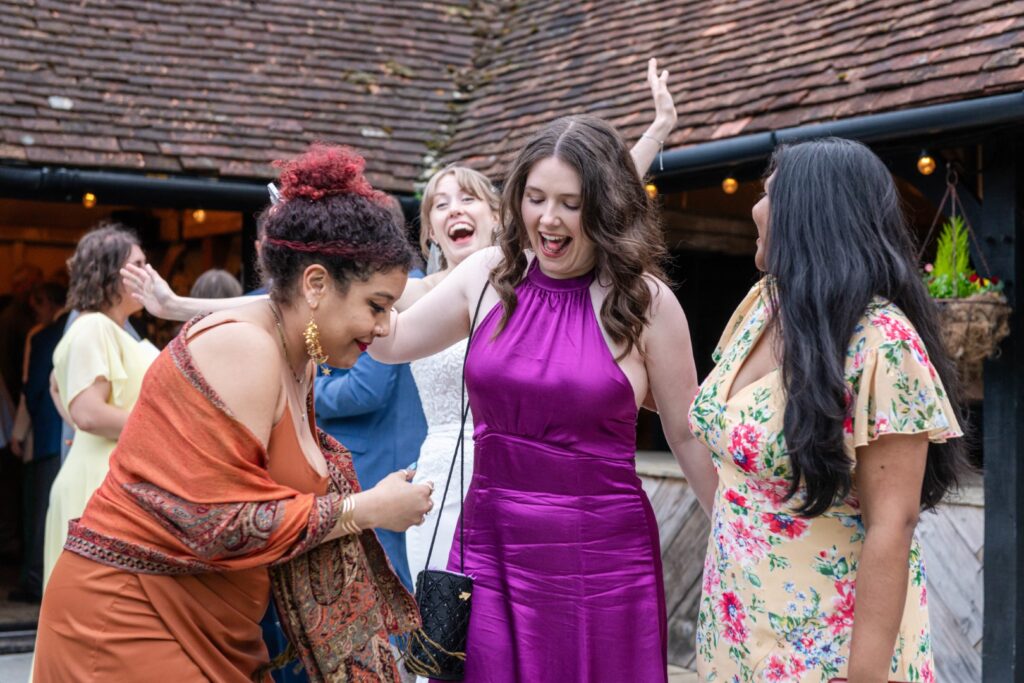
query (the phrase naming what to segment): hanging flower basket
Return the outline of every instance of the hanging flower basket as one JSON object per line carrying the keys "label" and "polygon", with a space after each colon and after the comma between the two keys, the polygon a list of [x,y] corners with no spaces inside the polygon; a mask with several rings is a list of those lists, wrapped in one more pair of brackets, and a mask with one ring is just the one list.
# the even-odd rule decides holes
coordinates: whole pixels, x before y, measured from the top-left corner
{"label": "hanging flower basket", "polygon": [[[997,356],[999,344],[1009,333],[1009,317],[1012,311],[1002,291],[1003,286],[998,277],[991,275],[987,262],[961,204],[956,190],[957,174],[947,167],[947,189],[922,249],[927,245],[942,215],[945,203],[950,202],[950,217],[944,223],[937,242],[935,262],[924,265],[922,276],[925,284],[939,308],[943,343],[958,368],[963,385],[971,398],[981,399],[983,393],[981,384],[983,360]],[[971,265],[969,245],[972,241],[988,277],[979,276]]]}
{"label": "hanging flower basket", "polygon": [[1003,295],[996,291],[988,291],[961,298],[935,299],[940,309],[941,331],[946,349],[957,365],[963,383],[967,388],[981,381],[983,360],[997,355],[998,346],[1009,333],[1009,318],[1011,309]]}

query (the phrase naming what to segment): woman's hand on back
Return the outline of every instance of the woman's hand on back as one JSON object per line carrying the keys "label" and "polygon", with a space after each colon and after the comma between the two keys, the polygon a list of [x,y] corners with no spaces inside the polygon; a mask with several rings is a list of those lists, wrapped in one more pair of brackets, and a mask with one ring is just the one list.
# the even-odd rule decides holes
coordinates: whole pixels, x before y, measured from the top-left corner
{"label": "woman's hand on back", "polygon": [[174,310],[176,295],[167,283],[148,262],[143,268],[132,264],[126,264],[121,270],[122,280],[130,296],[143,305],[150,314],[162,319],[174,319],[169,316],[170,312]]}
{"label": "woman's hand on back", "polygon": [[128,263],[121,270],[122,279],[128,294],[141,303],[151,315],[166,320],[185,321],[200,313],[225,310],[248,304],[268,297],[264,296],[244,296],[220,299],[200,299],[189,297],[182,297],[175,294],[169,285],[148,262],[143,269]]}

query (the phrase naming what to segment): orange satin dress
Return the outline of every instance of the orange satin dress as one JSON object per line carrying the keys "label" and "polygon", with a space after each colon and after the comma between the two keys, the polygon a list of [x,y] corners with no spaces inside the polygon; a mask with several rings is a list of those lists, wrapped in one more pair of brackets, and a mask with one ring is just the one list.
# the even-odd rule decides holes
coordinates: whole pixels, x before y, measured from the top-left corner
{"label": "orange satin dress", "polygon": [[[105,681],[206,681],[252,683],[255,670],[270,661],[259,624],[269,604],[270,582],[267,567],[180,576],[132,573],[113,568],[66,550],[61,554],[48,585],[41,610],[33,682],[54,683]],[[311,467],[299,444],[292,415],[286,404],[283,416],[273,428],[267,448],[270,478],[301,493],[326,494],[329,477],[322,477]],[[310,401],[310,424],[315,422]],[[262,679],[270,683],[269,673]]]}

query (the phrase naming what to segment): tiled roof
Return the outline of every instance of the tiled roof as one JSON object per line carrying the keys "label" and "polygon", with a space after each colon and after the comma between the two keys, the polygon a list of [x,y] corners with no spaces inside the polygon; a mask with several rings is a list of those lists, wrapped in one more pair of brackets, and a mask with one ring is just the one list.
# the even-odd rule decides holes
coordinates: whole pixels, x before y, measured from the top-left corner
{"label": "tiled roof", "polygon": [[1,0],[0,11],[0,160],[7,161],[235,177],[264,177],[273,174],[268,162],[302,149],[308,142],[321,139],[351,144],[367,155],[371,181],[386,190],[410,191],[435,140],[443,139],[454,121],[455,83],[451,72],[472,62],[475,39],[467,16],[469,2],[297,0],[262,2],[243,0]]}
{"label": "tiled roof", "polygon": [[569,0],[531,0],[518,3],[515,15],[506,18],[507,33],[495,47],[488,76],[463,115],[445,154],[448,158],[464,160],[497,178],[533,130],[555,117],[573,113],[596,113],[614,121],[629,138],[640,135],[653,114],[643,76],[646,59],[655,55],[671,73],[670,83],[679,109],[679,122],[666,147],[680,147],[732,136],[847,117],[986,96],[1024,88],[1024,2],[1017,0],[772,0],[670,0],[580,3]]}
{"label": "tiled roof", "polygon": [[409,193],[441,149],[444,159],[466,161],[498,178],[526,139],[540,125],[560,115],[589,111],[612,119],[628,137],[638,136],[652,116],[643,77],[647,57],[658,56],[669,71],[681,119],[667,147],[678,147],[747,133],[1017,90],[1024,86],[1024,0],[593,0],[431,0],[289,0],[285,3],[239,0],[0,0],[0,161],[262,179],[272,173],[267,163],[321,139],[352,144],[367,155],[371,180],[383,189]]}

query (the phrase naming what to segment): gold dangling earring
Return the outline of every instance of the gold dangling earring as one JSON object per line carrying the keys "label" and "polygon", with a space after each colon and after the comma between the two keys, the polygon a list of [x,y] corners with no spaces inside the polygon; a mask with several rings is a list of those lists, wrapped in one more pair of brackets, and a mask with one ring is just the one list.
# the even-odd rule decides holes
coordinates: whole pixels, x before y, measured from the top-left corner
{"label": "gold dangling earring", "polygon": [[325,365],[328,359],[321,346],[320,339],[319,329],[311,313],[311,318],[304,330],[303,335],[307,352],[311,360],[320,368],[323,375],[331,375],[330,368]]}

